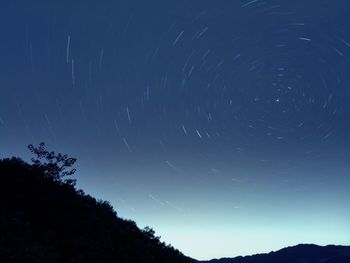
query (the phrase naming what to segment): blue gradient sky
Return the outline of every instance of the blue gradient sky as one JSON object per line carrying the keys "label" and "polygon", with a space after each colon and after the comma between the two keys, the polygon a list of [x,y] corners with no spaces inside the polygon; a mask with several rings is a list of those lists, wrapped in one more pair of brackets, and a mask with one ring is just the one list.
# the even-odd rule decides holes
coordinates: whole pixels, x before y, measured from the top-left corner
{"label": "blue gradient sky", "polygon": [[161,238],[191,257],[202,259],[267,252],[298,243],[337,244],[350,244],[350,191],[350,129],[348,117],[350,113],[350,3],[346,0],[273,1],[208,1],[125,1],[29,1],[4,1],[0,13],[0,157],[15,155],[28,159],[27,144],[45,141],[49,148],[78,158],[78,186],[94,196],[110,201],[120,216],[135,220],[140,227],[151,226]]}

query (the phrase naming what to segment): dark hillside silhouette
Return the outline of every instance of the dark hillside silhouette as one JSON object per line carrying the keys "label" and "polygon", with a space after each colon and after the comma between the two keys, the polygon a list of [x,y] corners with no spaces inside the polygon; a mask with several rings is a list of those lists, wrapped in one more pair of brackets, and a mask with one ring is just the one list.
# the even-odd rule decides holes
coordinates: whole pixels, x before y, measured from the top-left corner
{"label": "dark hillside silhouette", "polygon": [[[35,156],[32,160],[33,164],[29,164],[18,158],[0,160],[0,263],[14,262],[37,263],[49,262],[53,263],[108,262],[125,263],[188,263],[200,262],[183,255],[177,250],[159,240],[152,228],[139,229],[133,221],[120,218],[107,201],[99,201],[94,198],[75,188],[75,180],[67,177],[72,176],[75,171],[72,167],[76,160],[67,156],[47,151],[44,144],[40,144],[37,148],[31,145],[28,147]],[[210,263],[350,263],[350,247],[334,246],[299,245],[266,254],[243,257],[217,259],[203,262]]]}
{"label": "dark hillside silhouette", "polygon": [[259,254],[251,256],[230,258],[226,258],[216,259],[208,261],[201,261],[204,263],[350,263],[350,246],[337,246],[331,245],[323,247],[311,244],[303,244],[292,247],[288,247],[275,252],[271,252],[267,254]]}
{"label": "dark hillside silhouette", "polygon": [[161,262],[180,263],[193,262],[192,259],[186,257],[177,250],[161,242],[154,234],[152,228],[139,229],[134,222],[119,218],[109,203],[105,201],[99,201],[80,190],[74,189],[75,181],[71,179],[63,179],[63,177],[74,174],[74,169],[65,173],[65,169],[73,165],[75,159],[45,151],[44,144],[40,148],[30,147],[31,151],[41,150],[35,154],[39,157],[31,165],[18,158],[4,159],[0,161],[0,262],[51,262],[124,262]]}

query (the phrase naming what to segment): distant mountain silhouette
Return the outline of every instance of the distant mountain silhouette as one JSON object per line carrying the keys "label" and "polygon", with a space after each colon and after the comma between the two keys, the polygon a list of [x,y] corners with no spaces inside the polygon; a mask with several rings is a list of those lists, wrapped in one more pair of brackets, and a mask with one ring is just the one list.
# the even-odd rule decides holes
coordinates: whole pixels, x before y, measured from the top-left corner
{"label": "distant mountain silhouette", "polygon": [[[159,241],[159,238],[154,236],[154,232],[151,228],[139,229],[134,222],[119,218],[109,203],[105,201],[99,201],[80,190],[76,190],[74,186],[74,180],[60,180],[63,169],[52,162],[44,167],[39,161],[35,164],[28,164],[17,158],[0,160],[0,262],[51,263],[109,262],[132,263],[137,262],[188,263],[194,260],[186,257],[177,250]],[[70,165],[74,160],[60,155],[58,160]],[[52,154],[45,157],[51,156],[53,161],[56,157]],[[68,175],[73,172],[64,172]]]}
{"label": "distant mountain silhouette", "polygon": [[324,247],[311,244],[301,244],[296,246],[284,248],[280,250],[275,252],[271,252],[267,254],[259,254],[251,256],[242,257],[228,258],[215,259],[208,261],[200,261],[203,263],[350,263],[350,246],[333,246],[335,245],[324,246]]}

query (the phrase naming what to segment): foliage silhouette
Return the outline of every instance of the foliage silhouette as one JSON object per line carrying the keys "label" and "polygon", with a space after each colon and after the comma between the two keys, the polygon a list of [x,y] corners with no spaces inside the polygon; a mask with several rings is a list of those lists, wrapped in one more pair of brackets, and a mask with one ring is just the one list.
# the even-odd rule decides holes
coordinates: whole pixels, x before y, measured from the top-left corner
{"label": "foliage silhouette", "polygon": [[62,155],[61,153],[56,154],[56,153],[52,151],[50,152],[47,150],[44,142],[41,142],[38,147],[34,147],[32,144],[28,145],[28,149],[36,156],[31,159],[33,164],[43,170],[45,174],[50,177],[56,181],[63,182],[68,184],[75,185],[77,180],[73,179],[67,179],[63,180],[63,177],[73,175],[76,171],[76,169],[72,169],[68,171],[65,169],[72,167],[76,161],[76,158],[72,158],[67,156],[66,154]]}
{"label": "foliage silhouette", "polygon": [[151,263],[163,262],[174,263],[195,262],[170,246],[160,241],[151,228],[140,230],[134,222],[119,218],[108,201],[99,201],[89,195],[85,194],[83,190],[77,190],[73,184],[68,182],[62,178],[73,174],[75,170],[69,170],[76,160],[67,156],[47,151],[43,143],[37,148],[32,146],[28,147],[36,156],[33,160],[33,164],[29,164],[18,158],[0,160],[0,262],[12,262],[41,263],[45,262],[58,263],[94,262]]}

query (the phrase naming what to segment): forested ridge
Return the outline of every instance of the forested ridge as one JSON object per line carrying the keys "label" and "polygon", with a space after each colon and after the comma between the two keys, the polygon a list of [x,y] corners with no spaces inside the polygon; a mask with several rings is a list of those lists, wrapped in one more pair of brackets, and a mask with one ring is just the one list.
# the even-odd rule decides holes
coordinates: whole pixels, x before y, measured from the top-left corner
{"label": "forested ridge", "polygon": [[120,218],[109,202],[98,200],[75,187],[75,179],[64,179],[64,176],[72,175],[76,170],[64,170],[74,164],[75,160],[64,155],[51,154],[43,148],[32,148],[37,157],[33,159],[33,164],[29,164],[18,158],[4,159],[0,160],[0,252],[0,262],[52,262],[158,262],[183,263],[194,262],[172,247],[160,241],[151,228],[139,229],[133,221]]}

